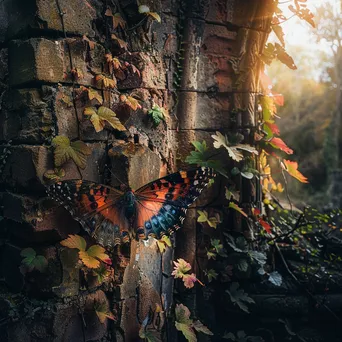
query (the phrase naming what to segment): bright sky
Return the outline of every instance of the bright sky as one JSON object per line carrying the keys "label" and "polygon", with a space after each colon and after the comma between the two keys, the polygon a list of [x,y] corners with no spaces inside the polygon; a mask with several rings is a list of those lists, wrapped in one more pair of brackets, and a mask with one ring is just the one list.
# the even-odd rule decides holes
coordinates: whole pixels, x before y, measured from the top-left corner
{"label": "bright sky", "polygon": [[[330,49],[322,42],[318,44],[310,33],[314,30],[309,24],[302,20],[296,17],[295,17],[282,24],[283,29],[285,34],[285,40],[288,45],[298,45],[305,46],[307,50],[312,50],[314,51],[318,48],[324,50]],[[336,5],[340,4],[338,0],[308,0],[307,5],[313,14],[315,14],[315,8],[324,3],[330,3]],[[287,9],[287,4],[281,5],[281,7],[283,10],[286,17],[292,16],[292,12]]]}

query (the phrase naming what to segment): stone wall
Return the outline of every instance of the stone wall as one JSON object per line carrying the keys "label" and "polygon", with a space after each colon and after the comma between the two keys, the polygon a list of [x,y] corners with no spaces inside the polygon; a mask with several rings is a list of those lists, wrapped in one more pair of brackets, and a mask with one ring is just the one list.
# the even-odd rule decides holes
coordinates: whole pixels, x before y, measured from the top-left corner
{"label": "stone wall", "polygon": [[[160,321],[152,325],[173,341],[177,338],[172,328],[164,323],[172,304],[173,280],[171,276],[173,255],[172,249],[161,255],[155,244],[149,246],[133,241],[129,247],[115,250],[115,274],[102,286],[88,286],[76,267],[77,257],[73,251],[61,247],[59,241],[71,234],[84,234],[68,212],[45,199],[46,171],[53,168],[52,137],[63,134],[72,140],[82,140],[90,147],[91,153],[83,170],[70,161],[64,166],[67,175],[62,179],[83,179],[116,185],[116,179],[109,176],[103,164],[109,164],[114,174],[135,187],[178,169],[191,149],[190,141],[208,139],[214,130],[240,130],[250,141],[255,127],[255,94],[257,90],[259,60],[254,58],[262,48],[267,37],[264,7],[252,1],[177,1],[172,0],[146,1],[151,10],[160,14],[161,24],[138,13],[137,1],[63,0],[5,0],[0,3],[0,88],[1,94],[0,137],[2,156],[0,197],[3,209],[0,234],[1,269],[0,341],[137,341],[140,327],[146,319]],[[126,133],[106,129],[97,133],[83,114],[85,106],[99,105],[96,99],[89,100],[82,92],[82,87],[92,87],[103,99],[103,104],[113,109],[127,128]],[[105,55],[109,51],[122,61],[135,66],[139,71],[130,71],[117,81],[117,89],[102,89],[94,80],[96,75],[108,71]],[[190,210],[184,229],[177,233],[177,254],[188,261],[196,268],[196,210]],[[46,273],[33,272],[24,275],[20,272],[21,250],[30,246],[49,261]],[[99,322],[92,305],[95,299],[105,301],[116,317],[115,321]],[[170,117],[156,128],[146,114],[154,103],[166,109]],[[120,13],[130,27],[111,29],[113,18],[105,14],[107,9]],[[143,108],[133,111],[120,102],[120,93],[138,99]],[[230,119],[230,111],[236,107],[244,109],[237,126]],[[257,200],[246,184],[239,180],[239,186],[244,189],[244,201]],[[129,45],[126,50],[123,42],[111,38],[113,33]],[[190,291],[189,302],[195,303],[195,293]],[[244,71],[239,73],[233,67],[237,63]],[[205,204],[210,193],[200,203]]]}

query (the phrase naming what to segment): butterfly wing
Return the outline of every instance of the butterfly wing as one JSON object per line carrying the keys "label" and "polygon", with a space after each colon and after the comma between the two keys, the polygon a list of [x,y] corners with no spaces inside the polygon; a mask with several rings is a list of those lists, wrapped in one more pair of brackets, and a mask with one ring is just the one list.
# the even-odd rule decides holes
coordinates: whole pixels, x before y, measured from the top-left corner
{"label": "butterfly wing", "polygon": [[127,242],[129,239],[129,231],[130,225],[124,214],[124,207],[122,204],[122,198],[123,192],[107,186],[83,180],[68,180],[51,185],[47,190],[48,195],[66,208],[76,220],[80,222],[83,228],[102,245],[110,248],[121,242]]}
{"label": "butterfly wing", "polygon": [[136,204],[135,227],[138,238],[144,238],[151,236],[158,238],[165,234],[170,233],[180,228],[185,218],[187,209],[197,198],[209,182],[209,180],[215,177],[214,171],[210,168],[203,167],[188,171],[181,171],[174,173],[150,183],[144,186],[136,191]]}

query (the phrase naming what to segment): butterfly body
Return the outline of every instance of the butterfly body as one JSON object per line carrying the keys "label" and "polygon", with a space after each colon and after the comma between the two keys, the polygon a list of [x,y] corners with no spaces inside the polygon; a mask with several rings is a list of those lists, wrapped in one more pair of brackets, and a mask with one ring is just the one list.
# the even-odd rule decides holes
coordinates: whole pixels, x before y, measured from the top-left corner
{"label": "butterfly body", "polygon": [[122,191],[115,188],[83,180],[70,180],[56,183],[50,186],[47,191],[50,196],[65,207],[71,213],[74,218],[80,222],[84,229],[102,245],[110,248],[120,243],[127,243],[132,236],[143,240],[150,236],[158,238],[165,234],[170,234],[180,228],[185,218],[187,209],[196,199],[209,182],[215,175],[212,169],[203,167],[188,171],[180,171],[169,175],[147,184],[135,191],[129,188]]}

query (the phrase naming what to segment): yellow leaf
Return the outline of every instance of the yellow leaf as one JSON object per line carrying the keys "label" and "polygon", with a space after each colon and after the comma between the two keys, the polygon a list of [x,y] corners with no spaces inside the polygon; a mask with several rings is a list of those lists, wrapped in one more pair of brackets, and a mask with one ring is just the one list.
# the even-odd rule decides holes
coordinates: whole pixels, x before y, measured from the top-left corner
{"label": "yellow leaf", "polygon": [[95,99],[101,104],[103,103],[103,99],[101,95],[95,90],[91,88],[86,89],[88,90],[88,97],[90,101],[94,99]]}
{"label": "yellow leaf", "polygon": [[166,245],[162,242],[157,240],[157,245],[161,254],[166,250]]}
{"label": "yellow leaf", "polygon": [[134,110],[141,109],[142,107],[136,99],[130,96],[121,95],[120,97],[120,101],[125,103],[127,105],[132,109]]}
{"label": "yellow leaf", "polygon": [[166,235],[163,235],[161,239],[161,241],[163,241],[167,246],[171,247],[172,245],[170,238]]}
{"label": "yellow leaf", "polygon": [[96,131],[97,132],[98,132],[102,131],[105,126],[105,122],[107,122],[115,129],[121,131],[125,131],[126,129],[121,123],[114,112],[110,109],[106,107],[102,106],[98,109],[94,107],[89,107],[85,108],[84,113],[84,115],[89,115],[92,123]]}
{"label": "yellow leaf", "polygon": [[116,79],[111,79],[101,74],[99,74],[95,76],[95,84],[97,88],[102,88],[100,89],[107,88],[114,89],[116,86]]}
{"label": "yellow leaf", "polygon": [[81,251],[85,251],[86,247],[86,242],[84,238],[78,235],[68,235],[70,236],[66,239],[61,241],[60,244],[63,246],[70,248],[75,248]]}
{"label": "yellow leaf", "polygon": [[161,19],[158,13],[154,12],[147,12],[148,16],[149,14],[154,19],[160,23],[161,21]]}
{"label": "yellow leaf", "polygon": [[81,260],[84,264],[87,267],[92,269],[93,268],[98,268],[100,265],[100,261],[93,257],[88,254],[87,251],[79,251],[79,256]]}
{"label": "yellow leaf", "polygon": [[111,264],[111,260],[107,254],[105,253],[105,249],[101,246],[97,245],[93,245],[87,250],[87,254],[92,257],[95,258],[96,258],[108,264]]}
{"label": "yellow leaf", "polygon": [[303,183],[309,183],[307,178],[298,170],[298,164],[297,162],[293,162],[289,160],[283,160],[282,166],[290,175],[298,180]]}

